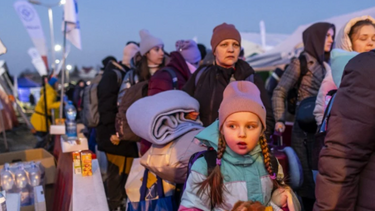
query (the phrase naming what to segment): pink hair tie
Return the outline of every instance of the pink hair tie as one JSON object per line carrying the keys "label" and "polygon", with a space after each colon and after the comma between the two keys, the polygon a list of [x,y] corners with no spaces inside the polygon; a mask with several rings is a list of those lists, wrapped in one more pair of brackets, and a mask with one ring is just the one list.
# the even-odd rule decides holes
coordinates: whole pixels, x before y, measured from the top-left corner
{"label": "pink hair tie", "polygon": [[271,179],[274,180],[276,179],[276,174],[274,172],[273,176],[270,176]]}
{"label": "pink hair tie", "polygon": [[216,165],[222,166],[221,165],[221,159],[216,158]]}

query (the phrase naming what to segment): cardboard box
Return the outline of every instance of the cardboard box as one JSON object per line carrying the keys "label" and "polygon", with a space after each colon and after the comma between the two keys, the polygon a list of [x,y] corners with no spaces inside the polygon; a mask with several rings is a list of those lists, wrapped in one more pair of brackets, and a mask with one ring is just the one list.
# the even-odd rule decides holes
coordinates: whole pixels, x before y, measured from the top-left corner
{"label": "cardboard box", "polygon": [[30,149],[28,150],[11,152],[5,153],[1,153],[0,156],[0,169],[2,169],[4,164],[7,163],[21,162],[32,161],[40,161],[43,166],[45,169],[45,184],[52,184],[55,182],[56,170],[56,166],[55,161],[53,155],[52,155],[44,149]]}
{"label": "cardboard box", "polygon": [[50,134],[53,135],[62,135],[66,133],[66,129],[65,125],[51,125],[50,128]]}

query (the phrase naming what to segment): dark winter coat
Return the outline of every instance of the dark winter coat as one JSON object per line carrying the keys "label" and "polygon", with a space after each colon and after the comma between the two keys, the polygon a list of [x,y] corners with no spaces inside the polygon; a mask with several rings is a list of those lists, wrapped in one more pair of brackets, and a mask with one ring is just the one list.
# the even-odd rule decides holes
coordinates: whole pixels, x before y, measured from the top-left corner
{"label": "dark winter coat", "polygon": [[[255,74],[253,68],[249,64],[242,60],[238,60],[235,66],[235,69],[231,68],[227,69],[216,65],[207,66],[197,82],[197,86],[195,83],[196,77],[201,68],[196,71],[182,89],[200,102],[200,117],[205,127],[211,124],[218,118],[218,110],[223,98],[223,94],[224,90],[229,83],[232,74],[236,80],[244,80],[252,74]],[[273,134],[275,122],[273,116],[272,107],[263,81],[259,76],[255,75],[254,82],[260,90],[262,100],[267,112],[266,123],[266,136],[268,137]]]}
{"label": "dark winter coat", "polygon": [[[138,153],[136,143],[132,142],[120,141],[119,145],[114,145],[110,140],[111,135],[116,135],[115,123],[115,119],[117,111],[117,97],[119,89],[121,85],[121,81],[118,84],[118,80],[117,75],[112,69],[120,69],[111,63],[106,67],[103,76],[98,86],[98,109],[100,117],[99,119],[99,123],[97,127],[97,135],[98,149],[106,152],[112,154],[125,156],[130,157],[137,157]],[[120,71],[122,75],[121,80],[125,76],[125,71],[121,70]]]}
{"label": "dark winter coat", "polygon": [[[187,65],[185,60],[179,52],[175,51],[170,54],[170,62],[165,66],[168,68],[173,69],[176,74],[178,81],[177,85],[177,89],[181,90],[190,77],[191,75],[190,71]],[[173,85],[171,76],[168,72],[164,71],[156,71],[149,81],[148,96],[154,95],[160,92],[171,90],[173,89]]]}
{"label": "dark winter coat", "polygon": [[320,153],[319,168],[319,172],[316,183],[316,202],[314,210],[375,210],[374,192],[375,184],[375,104],[375,84],[372,76],[374,72],[375,62],[375,51],[360,54],[355,57],[346,65],[341,84],[336,95],[331,112],[331,116],[328,123],[328,129],[325,141],[325,146]]}

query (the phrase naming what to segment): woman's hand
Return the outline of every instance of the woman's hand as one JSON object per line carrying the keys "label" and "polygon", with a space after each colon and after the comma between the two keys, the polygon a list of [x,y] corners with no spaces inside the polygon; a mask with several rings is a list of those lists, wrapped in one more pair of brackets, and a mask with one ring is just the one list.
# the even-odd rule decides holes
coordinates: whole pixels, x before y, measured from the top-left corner
{"label": "woman's hand", "polygon": [[272,197],[271,201],[278,206],[282,208],[287,207],[290,211],[294,211],[295,210],[294,207],[292,195],[291,191],[293,191],[289,188],[282,188],[282,187],[277,189],[272,193]]}
{"label": "woman's hand", "polygon": [[116,135],[112,135],[110,138],[110,141],[113,143],[111,144],[118,145],[120,141],[120,140]]}

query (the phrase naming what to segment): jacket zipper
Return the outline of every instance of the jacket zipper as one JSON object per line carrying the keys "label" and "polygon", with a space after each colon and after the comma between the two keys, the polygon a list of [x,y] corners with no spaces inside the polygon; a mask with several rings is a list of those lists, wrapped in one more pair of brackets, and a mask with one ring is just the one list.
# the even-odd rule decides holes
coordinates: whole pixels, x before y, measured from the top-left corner
{"label": "jacket zipper", "polygon": [[[213,122],[212,117],[212,112],[214,100],[214,98],[216,91],[216,86],[215,84],[214,88],[211,98],[210,107],[210,111],[211,111],[209,116],[209,120],[210,124]],[[218,74],[216,71],[216,82],[218,79]]]}

